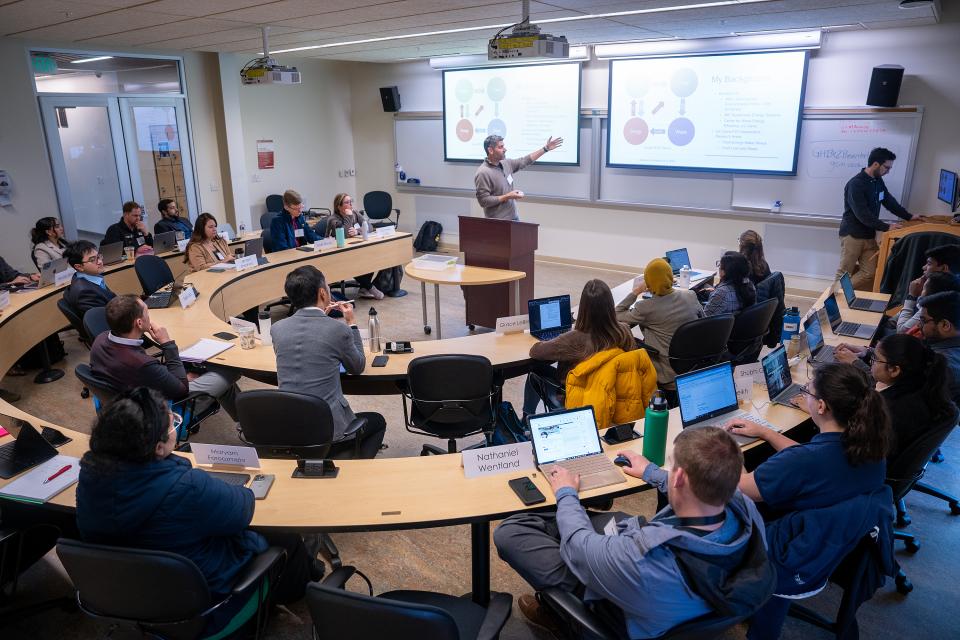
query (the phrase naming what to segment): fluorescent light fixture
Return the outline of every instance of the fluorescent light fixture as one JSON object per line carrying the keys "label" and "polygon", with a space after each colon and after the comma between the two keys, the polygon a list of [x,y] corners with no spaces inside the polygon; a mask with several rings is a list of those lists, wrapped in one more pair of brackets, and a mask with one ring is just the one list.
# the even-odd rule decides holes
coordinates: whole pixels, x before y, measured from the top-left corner
{"label": "fluorescent light fixture", "polygon": [[499,60],[489,60],[486,54],[468,55],[458,55],[435,57],[429,59],[430,66],[435,69],[444,69],[490,67],[513,66],[529,64],[540,64],[561,63],[575,61],[586,61],[590,58],[588,45],[570,46],[568,58],[514,58]]}
{"label": "fluorescent light fixture", "polygon": [[710,38],[690,40],[665,40],[603,45],[599,43],[593,47],[597,59],[645,57],[664,57],[680,55],[704,55],[723,52],[749,52],[798,50],[819,48],[821,43],[821,31],[810,31]]}
{"label": "fluorescent light fixture", "polygon": [[72,64],[80,64],[111,59],[115,56],[97,56],[99,57],[94,57],[75,60],[71,61]]}
{"label": "fluorescent light fixture", "polygon": [[[776,0],[717,0],[710,2],[702,2],[657,8],[652,8],[592,14],[588,14],[531,21],[538,25],[595,19],[611,18],[638,15],[672,12],[685,10],[771,2]],[[498,29],[514,25],[511,23],[501,23],[472,27],[456,28],[409,34],[371,38],[327,44],[305,46],[271,51],[270,54],[276,54],[337,47],[414,38],[436,35]],[[266,55],[262,51],[257,55]]]}

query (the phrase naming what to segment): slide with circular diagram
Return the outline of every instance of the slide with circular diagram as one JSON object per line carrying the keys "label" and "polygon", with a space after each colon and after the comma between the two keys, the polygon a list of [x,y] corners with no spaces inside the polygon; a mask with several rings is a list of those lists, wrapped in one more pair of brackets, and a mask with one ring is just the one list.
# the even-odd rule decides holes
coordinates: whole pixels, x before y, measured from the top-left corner
{"label": "slide with circular diagram", "polygon": [[483,146],[484,138],[493,134],[503,137],[508,157],[521,157],[539,148],[551,137],[562,137],[565,144],[543,157],[538,163],[549,164],[579,164],[580,63],[560,63],[523,66],[443,71],[445,160],[481,160],[486,156]]}
{"label": "slide with circular diagram", "polygon": [[686,169],[790,174],[796,172],[796,156],[806,65],[806,52],[787,52],[625,60],[612,60],[611,65],[607,166]]}

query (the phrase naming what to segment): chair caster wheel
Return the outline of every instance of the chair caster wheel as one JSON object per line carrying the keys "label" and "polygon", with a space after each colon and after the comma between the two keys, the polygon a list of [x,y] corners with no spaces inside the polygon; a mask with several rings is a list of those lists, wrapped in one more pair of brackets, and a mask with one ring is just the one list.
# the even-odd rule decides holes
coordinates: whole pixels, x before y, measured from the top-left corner
{"label": "chair caster wheel", "polygon": [[930,461],[934,463],[942,463],[945,459],[940,449],[937,449],[931,457]]}
{"label": "chair caster wheel", "polygon": [[424,326],[423,328],[424,332],[426,335],[430,335],[432,330],[430,326]]}
{"label": "chair caster wheel", "polygon": [[914,587],[912,583],[905,575],[901,574],[896,577],[895,582],[897,591],[901,594],[906,595],[913,591]]}
{"label": "chair caster wheel", "polygon": [[469,331],[474,332],[476,328],[475,325],[471,324],[468,326]]}
{"label": "chair caster wheel", "polygon": [[905,550],[911,553],[915,553],[919,550],[921,545],[918,541],[914,540],[906,540],[905,543]]}
{"label": "chair caster wheel", "polygon": [[83,388],[80,394],[82,399],[88,399],[90,396],[90,392],[88,388]]}
{"label": "chair caster wheel", "polygon": [[912,519],[909,515],[905,514],[901,517],[898,517],[896,521],[896,528],[904,528],[908,526],[912,523]]}
{"label": "chair caster wheel", "polygon": [[960,515],[960,503],[956,502],[951,502],[949,506],[950,506],[951,515]]}

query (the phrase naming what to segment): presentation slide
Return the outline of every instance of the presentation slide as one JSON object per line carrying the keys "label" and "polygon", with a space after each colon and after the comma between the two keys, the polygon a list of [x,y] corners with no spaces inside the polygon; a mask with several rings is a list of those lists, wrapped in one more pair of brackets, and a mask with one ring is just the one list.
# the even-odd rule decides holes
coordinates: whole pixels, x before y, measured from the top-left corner
{"label": "presentation slide", "polygon": [[609,112],[607,166],[779,174],[795,174],[807,56],[803,51],[626,60],[612,60],[610,66]]}
{"label": "presentation slide", "polygon": [[579,163],[580,63],[558,63],[509,67],[450,70],[443,72],[445,161],[463,160],[480,161],[486,156],[483,146],[484,139],[491,134],[503,136],[509,158],[521,157],[543,146],[550,137],[561,137],[565,141],[561,147],[543,156],[537,163],[572,165]]}

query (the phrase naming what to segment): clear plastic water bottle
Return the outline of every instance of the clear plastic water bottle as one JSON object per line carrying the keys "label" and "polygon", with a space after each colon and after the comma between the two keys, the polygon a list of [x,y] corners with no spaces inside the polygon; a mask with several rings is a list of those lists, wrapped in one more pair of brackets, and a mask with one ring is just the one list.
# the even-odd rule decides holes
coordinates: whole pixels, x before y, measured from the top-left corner
{"label": "clear plastic water bottle", "polygon": [[380,324],[377,312],[372,306],[369,311],[368,327],[369,339],[369,351],[372,353],[378,353],[382,350]]}
{"label": "clear plastic water bottle", "polygon": [[683,265],[679,272],[678,284],[681,289],[689,289],[691,281],[691,268],[687,265]]}
{"label": "clear plastic water bottle", "polygon": [[261,343],[265,346],[272,346],[271,325],[271,317],[268,311],[264,310],[259,312],[258,315],[259,330],[261,337]]}
{"label": "clear plastic water bottle", "polygon": [[362,216],[361,228],[362,240],[366,242],[369,238],[369,233],[370,229],[369,222],[366,216]]}
{"label": "clear plastic water bottle", "polygon": [[245,235],[246,231],[246,227],[245,223],[241,222],[240,224],[239,222],[239,236],[242,237]]}

